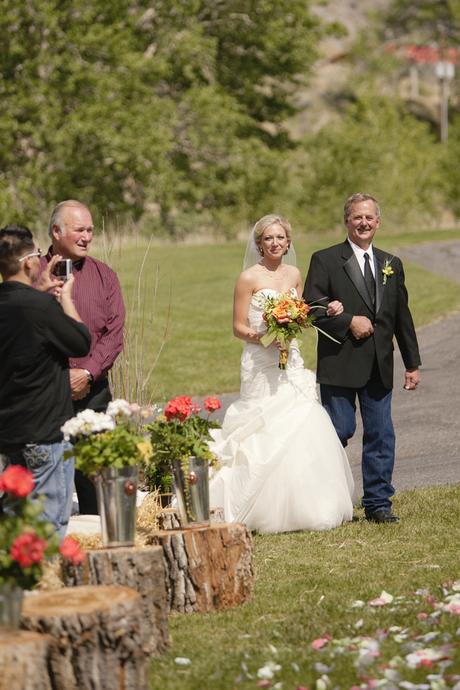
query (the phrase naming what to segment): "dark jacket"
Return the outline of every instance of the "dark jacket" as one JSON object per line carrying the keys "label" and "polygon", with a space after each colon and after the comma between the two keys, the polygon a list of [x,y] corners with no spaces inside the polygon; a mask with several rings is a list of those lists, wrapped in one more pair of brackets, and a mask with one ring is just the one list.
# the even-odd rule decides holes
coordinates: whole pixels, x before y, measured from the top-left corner
{"label": "dark jacket", "polygon": [[[409,308],[403,267],[399,258],[373,247],[376,266],[376,304],[374,309],[359,265],[349,241],[344,242],[312,254],[303,296],[307,302],[315,302],[326,297],[341,300],[345,312],[336,317],[321,316],[317,322],[318,326],[338,340],[340,344],[335,343],[320,333],[318,339],[318,353],[317,376],[320,383],[360,389],[368,382],[375,362],[377,363],[383,385],[390,390],[393,386],[393,336],[397,340],[406,369],[417,368],[421,363],[413,320]],[[358,340],[353,337],[349,329],[352,317],[358,315],[367,316],[374,325],[374,334],[367,338]],[[382,270],[387,260],[394,273],[385,279]]]}
{"label": "dark jacket", "polygon": [[91,339],[89,332],[85,325],[76,321],[65,314],[55,298],[20,282],[8,281],[0,284],[0,452],[6,452],[28,443],[51,443],[62,439],[60,426],[73,415],[68,366],[68,356],[83,356],[89,351]]}

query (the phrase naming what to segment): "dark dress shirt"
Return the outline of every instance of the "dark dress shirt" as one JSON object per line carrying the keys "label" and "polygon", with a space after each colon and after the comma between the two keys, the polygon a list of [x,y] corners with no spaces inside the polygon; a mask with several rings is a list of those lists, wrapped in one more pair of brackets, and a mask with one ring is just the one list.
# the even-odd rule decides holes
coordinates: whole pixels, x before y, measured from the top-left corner
{"label": "dark dress shirt", "polygon": [[[72,291],[72,299],[81,318],[91,333],[91,348],[89,354],[84,357],[71,357],[69,361],[70,368],[79,368],[88,370],[96,381],[106,376],[123,347],[123,332],[125,316],[125,309],[119,282],[116,273],[106,264],[89,256],[73,264],[74,285]],[[47,255],[40,260],[42,270],[51,259],[52,253],[51,247]]]}
{"label": "dark dress shirt", "polygon": [[68,369],[68,357],[84,357],[90,348],[90,335],[86,326],[66,315],[54,297],[17,281],[7,281],[0,284],[0,452],[8,452],[28,443],[52,443],[62,440],[61,425],[73,415]]}

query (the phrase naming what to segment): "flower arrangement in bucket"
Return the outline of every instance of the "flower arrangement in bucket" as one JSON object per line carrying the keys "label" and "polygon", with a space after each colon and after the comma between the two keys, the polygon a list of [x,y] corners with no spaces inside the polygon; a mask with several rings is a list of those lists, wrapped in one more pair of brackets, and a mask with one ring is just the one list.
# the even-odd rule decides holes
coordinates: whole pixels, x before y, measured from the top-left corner
{"label": "flower arrangement in bucket", "polygon": [[139,466],[148,463],[152,455],[152,449],[149,438],[142,430],[144,423],[153,414],[151,408],[128,403],[120,398],[109,403],[106,413],[84,410],[66,422],[62,428],[65,439],[73,443],[73,450],[66,453],[67,457],[75,457],[75,467],[88,476],[94,476],[101,519],[102,541],[105,546],[128,546],[134,543],[138,473]]}
{"label": "flower arrangement in bucket", "polygon": [[77,541],[70,537],[65,537],[61,543],[52,524],[41,517],[43,510],[43,499],[39,497],[33,501],[30,497],[34,484],[32,472],[19,465],[10,465],[0,476],[0,492],[3,492],[3,502],[4,512],[0,512],[0,624],[8,624],[17,627],[19,623],[23,590],[31,590],[41,578],[46,560],[59,554],[75,565],[81,564],[85,556]]}
{"label": "flower arrangement in bucket", "polygon": [[105,468],[122,468],[148,462],[152,454],[150,442],[142,432],[141,427],[151,413],[150,408],[144,408],[121,399],[117,399],[109,403],[106,413],[98,412],[88,409],[84,410],[66,422],[62,428],[65,439],[73,443],[73,451],[68,451],[67,457],[75,456],[75,467],[87,475],[95,475]]}
{"label": "flower arrangement in bucket", "polygon": [[[209,492],[208,479],[209,467],[217,465],[217,460],[209,447],[211,429],[220,427],[219,423],[210,418],[212,414],[221,408],[221,402],[217,397],[209,396],[203,402],[203,409],[188,396],[178,396],[169,401],[162,412],[153,423],[147,425],[150,435],[153,453],[153,461],[145,470],[145,480],[150,489],[161,487],[165,491],[173,485],[183,524],[209,522]],[[206,412],[206,416],[201,415],[202,410]]]}

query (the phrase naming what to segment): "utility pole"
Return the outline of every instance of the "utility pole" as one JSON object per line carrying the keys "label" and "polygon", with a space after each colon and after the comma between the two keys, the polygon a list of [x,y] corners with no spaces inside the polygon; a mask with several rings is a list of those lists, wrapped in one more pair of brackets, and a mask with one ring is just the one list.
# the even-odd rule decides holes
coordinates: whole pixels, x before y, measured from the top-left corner
{"label": "utility pole", "polygon": [[436,64],[436,75],[439,81],[440,89],[440,139],[442,143],[446,143],[448,140],[448,112],[449,90],[449,82],[454,78],[455,70],[453,63],[443,60],[439,60]]}
{"label": "utility pole", "polygon": [[448,139],[448,116],[449,94],[449,82],[453,79],[455,71],[454,64],[445,59],[445,37],[446,31],[444,25],[438,24],[439,44],[438,61],[436,64],[436,75],[439,81],[440,91],[440,137],[441,143],[447,143]]}

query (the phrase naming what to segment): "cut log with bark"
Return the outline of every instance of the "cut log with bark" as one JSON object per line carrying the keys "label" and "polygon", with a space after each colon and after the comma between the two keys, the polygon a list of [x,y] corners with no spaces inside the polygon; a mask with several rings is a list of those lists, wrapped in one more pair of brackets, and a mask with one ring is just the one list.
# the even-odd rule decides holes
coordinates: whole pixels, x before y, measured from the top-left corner
{"label": "cut log with bark", "polygon": [[0,626],[0,690],[55,690],[48,672],[48,666],[52,647],[55,643],[51,637],[31,632],[16,630]]}
{"label": "cut log with bark", "polygon": [[[179,529],[183,527],[181,517],[177,509],[168,507],[158,513],[156,517],[158,524],[160,530]],[[210,524],[225,523],[223,508],[213,508],[210,512]]]}
{"label": "cut log with bark", "polygon": [[142,620],[144,613],[140,595],[130,588],[114,586],[84,586],[34,594],[25,598],[21,623],[22,628],[51,636],[57,642],[51,649],[49,665],[53,688],[61,690],[148,690],[146,648],[149,642],[144,637]]}
{"label": "cut log with bark", "polygon": [[86,550],[86,560],[78,566],[63,563],[62,574],[65,586],[98,585],[110,585],[115,584],[130,587],[139,593],[142,597],[144,637],[148,639],[148,654],[158,654],[165,651],[169,644],[168,621],[168,610],[165,565],[161,546],[146,546],[109,549]]}
{"label": "cut log with bark", "polygon": [[166,564],[168,603],[171,610],[187,613],[197,611],[203,612],[215,609],[228,609],[243,603],[250,598],[253,588],[252,543],[251,535],[245,525],[219,523],[206,526],[152,532],[148,538],[148,542],[162,546]]}

